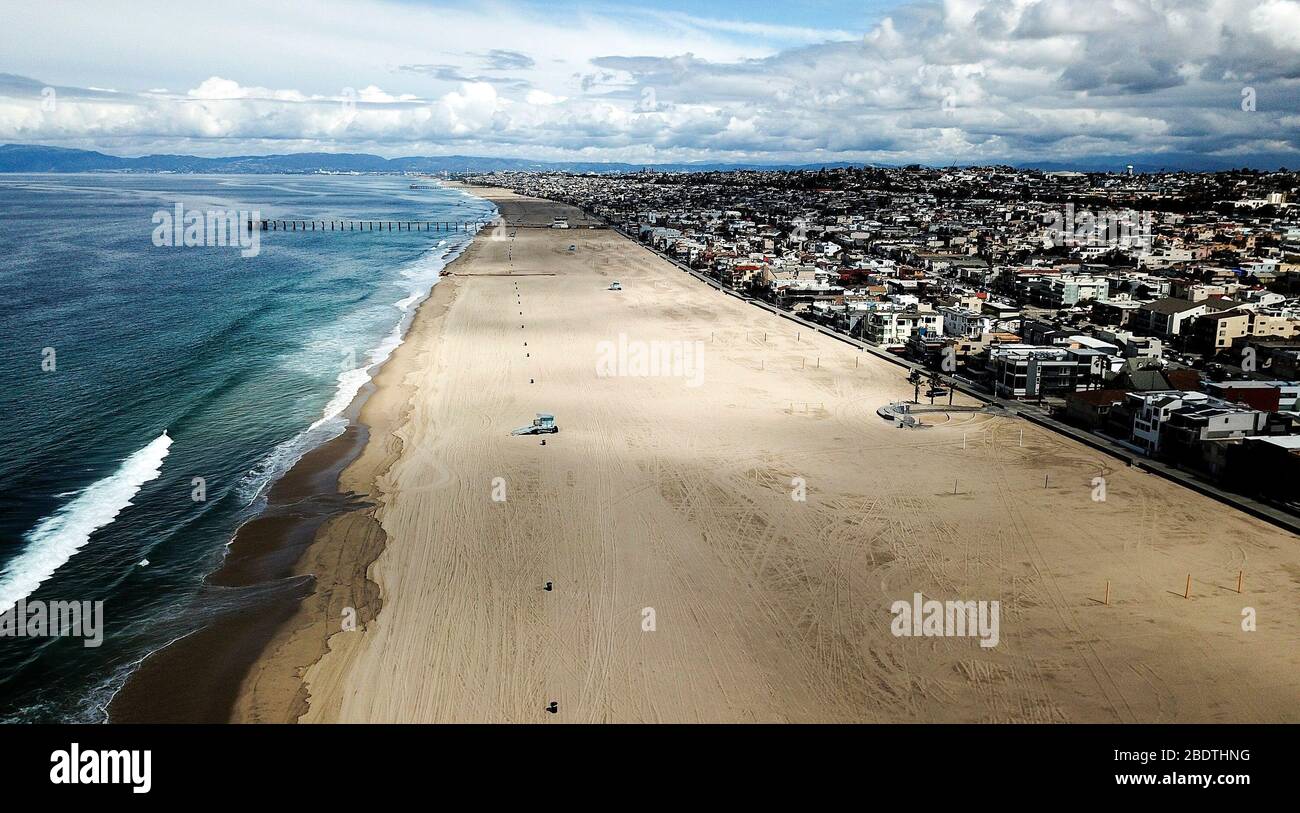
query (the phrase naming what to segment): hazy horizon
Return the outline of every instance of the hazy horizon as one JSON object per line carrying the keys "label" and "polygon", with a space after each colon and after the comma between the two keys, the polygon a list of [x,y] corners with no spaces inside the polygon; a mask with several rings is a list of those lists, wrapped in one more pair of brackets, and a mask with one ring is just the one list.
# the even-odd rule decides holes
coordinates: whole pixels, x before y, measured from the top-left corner
{"label": "hazy horizon", "polygon": [[177,13],[163,3],[143,2],[120,8],[83,3],[33,8],[8,20],[5,56],[0,62],[0,142],[87,149],[124,156],[172,153],[205,157],[331,152],[365,153],[386,157],[465,155],[554,162],[784,164],[853,163],[951,165],[1046,163],[1088,165],[1110,158],[1199,156],[1219,166],[1300,166],[1300,3],[1295,0],[1133,0],[1080,7],[1057,0],[878,0],[864,4],[819,0],[768,9],[734,2],[598,4],[499,2],[464,8],[433,2],[290,3],[274,13],[241,1]]}

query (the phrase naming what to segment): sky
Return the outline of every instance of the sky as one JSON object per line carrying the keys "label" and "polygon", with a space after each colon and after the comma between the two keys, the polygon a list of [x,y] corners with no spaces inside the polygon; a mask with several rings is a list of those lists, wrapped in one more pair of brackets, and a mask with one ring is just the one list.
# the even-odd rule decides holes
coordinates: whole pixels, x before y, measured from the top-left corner
{"label": "sky", "polygon": [[118,155],[177,153],[212,156],[319,151],[406,155],[458,155],[642,163],[683,162],[1067,163],[1102,156],[1198,155],[1300,166],[1300,0],[818,0],[772,3],[713,0],[553,3],[494,0],[461,5],[419,0],[297,0],[195,4],[134,0],[128,3],[0,0],[0,141],[95,149]]}

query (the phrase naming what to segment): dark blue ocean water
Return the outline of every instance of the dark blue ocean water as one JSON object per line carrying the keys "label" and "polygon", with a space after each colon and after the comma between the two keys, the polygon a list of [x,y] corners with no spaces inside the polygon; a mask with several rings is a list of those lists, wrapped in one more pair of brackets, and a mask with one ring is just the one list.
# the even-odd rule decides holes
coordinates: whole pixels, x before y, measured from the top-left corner
{"label": "dark blue ocean water", "polygon": [[[260,233],[260,254],[244,258],[237,247],[155,247],[155,213],[182,205],[188,210],[258,210],[265,218],[484,221],[496,214],[490,205],[451,189],[410,189],[410,178],[331,176],[0,175],[0,578],[0,611],[17,599],[104,601],[104,642],[90,649],[76,639],[0,638],[0,720],[102,720],[102,706],[139,658],[189,629],[177,618],[220,559],[237,526],[257,513],[266,487],[304,452],[342,431],[346,419],[336,416],[369,377],[368,367],[394,348],[412,311],[471,235],[442,232]],[[205,481],[206,500],[192,500],[196,476]]]}

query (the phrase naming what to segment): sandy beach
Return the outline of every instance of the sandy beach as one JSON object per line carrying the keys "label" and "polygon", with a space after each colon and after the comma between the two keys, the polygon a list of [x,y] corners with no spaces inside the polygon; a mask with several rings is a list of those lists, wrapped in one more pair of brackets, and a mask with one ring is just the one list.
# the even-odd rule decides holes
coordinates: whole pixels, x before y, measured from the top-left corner
{"label": "sandy beach", "polygon": [[[609,229],[507,228],[482,232],[421,307],[406,341],[381,371],[359,417],[369,432],[364,451],[339,475],[339,489],[359,507],[330,518],[291,568],[316,586],[274,634],[237,688],[233,720],[274,722],[1272,722],[1300,720],[1299,556],[1295,536],[1020,419],[959,411],[926,414],[926,428],[902,431],[876,415],[878,406],[913,396],[902,369],[718,292]],[[1000,639],[988,649],[971,637],[895,637],[890,606],[917,593],[929,599],[1001,602]],[[471,189],[496,203],[510,224],[547,224],[558,214],[584,225],[578,210],[497,190]],[[650,376],[632,360],[644,346],[699,362]],[[556,415],[557,435],[511,436],[540,411]],[[1258,629],[1242,631],[1243,608],[1253,608]],[[1106,478],[1105,500],[1095,500],[1097,476]],[[354,608],[357,628],[342,628]]]}

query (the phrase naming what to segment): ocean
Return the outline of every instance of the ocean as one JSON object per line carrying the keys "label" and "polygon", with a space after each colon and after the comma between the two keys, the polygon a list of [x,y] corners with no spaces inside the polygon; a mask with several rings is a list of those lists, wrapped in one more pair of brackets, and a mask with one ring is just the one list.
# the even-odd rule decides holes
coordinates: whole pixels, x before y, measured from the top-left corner
{"label": "ocean", "polygon": [[240,525],[259,514],[269,486],[306,452],[343,432],[345,408],[399,343],[409,320],[444,268],[470,241],[472,232],[260,232],[256,252],[225,244],[181,245],[158,240],[159,224],[175,210],[257,212],[265,219],[485,222],[496,216],[494,206],[456,190],[389,176],[0,175],[0,456],[0,613],[17,602],[103,601],[103,641],[95,648],[74,637],[0,637],[0,721],[102,721],[107,701],[143,656],[206,623],[197,595]]}

